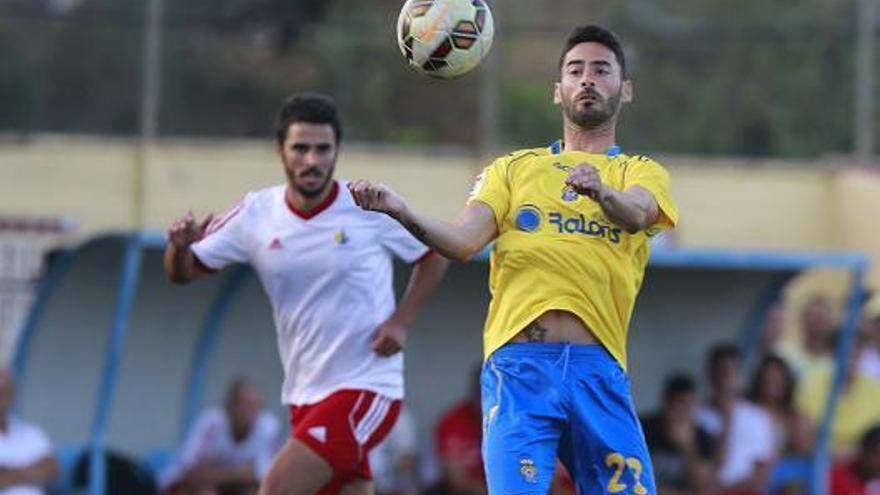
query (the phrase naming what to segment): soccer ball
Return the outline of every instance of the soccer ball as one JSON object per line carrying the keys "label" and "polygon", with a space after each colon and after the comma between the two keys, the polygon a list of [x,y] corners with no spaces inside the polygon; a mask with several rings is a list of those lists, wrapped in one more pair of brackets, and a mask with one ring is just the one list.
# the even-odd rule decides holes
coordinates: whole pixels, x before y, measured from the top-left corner
{"label": "soccer ball", "polygon": [[410,67],[420,73],[436,78],[447,79],[461,76],[476,67],[489,51],[493,40],[494,28],[492,15],[484,0],[407,0],[400,13],[397,25],[397,37],[399,46]]}

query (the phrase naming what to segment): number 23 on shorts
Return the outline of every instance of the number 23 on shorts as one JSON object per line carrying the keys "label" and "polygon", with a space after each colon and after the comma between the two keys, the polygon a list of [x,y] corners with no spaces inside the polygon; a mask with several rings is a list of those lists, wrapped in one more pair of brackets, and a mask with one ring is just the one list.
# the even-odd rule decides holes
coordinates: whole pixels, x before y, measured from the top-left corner
{"label": "number 23 on shorts", "polygon": [[622,482],[621,479],[625,469],[629,469],[635,481],[632,492],[636,495],[648,495],[648,491],[645,486],[641,483],[641,475],[643,470],[643,466],[640,460],[634,457],[625,457],[621,454],[617,452],[609,453],[605,458],[605,463],[607,467],[615,469],[607,484],[606,489],[609,494],[615,494],[620,493],[627,489],[628,485]]}

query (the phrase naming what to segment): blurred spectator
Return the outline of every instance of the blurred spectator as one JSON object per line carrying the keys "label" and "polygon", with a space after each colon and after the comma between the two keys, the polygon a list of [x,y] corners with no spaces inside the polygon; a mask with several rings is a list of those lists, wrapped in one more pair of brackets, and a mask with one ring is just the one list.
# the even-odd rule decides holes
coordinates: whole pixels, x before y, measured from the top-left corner
{"label": "blurred spectator", "polygon": [[[871,378],[860,373],[858,369],[859,360],[864,341],[863,335],[858,334],[845,364],[843,389],[835,410],[835,419],[831,429],[831,452],[837,458],[853,454],[862,435],[875,424],[880,423],[880,381]],[[826,402],[833,380],[834,368],[816,368],[798,384],[796,401],[798,409],[817,427],[823,418]]]}
{"label": "blurred spectator", "polygon": [[773,304],[768,310],[761,331],[759,343],[759,354],[763,355],[768,353],[775,352],[780,343],[781,338],[784,330],[786,306],[780,301]]}
{"label": "blurred spectator", "polygon": [[40,495],[44,493],[43,488],[58,477],[59,469],[53,454],[51,444],[46,434],[37,426],[26,422],[10,414],[14,398],[14,385],[11,371],[0,369],[0,495]]}
{"label": "blurred spectator", "polygon": [[859,371],[866,376],[876,379],[880,379],[880,291],[866,303],[862,316],[862,325],[861,330],[864,340],[864,345],[859,362]]}
{"label": "blurred spectator", "polygon": [[797,346],[780,346],[779,353],[789,364],[798,377],[802,377],[820,368],[831,368],[833,363],[833,342],[837,329],[837,323],[834,316],[831,302],[825,295],[816,294],[808,299],[801,312],[800,325],[801,343]]}
{"label": "blurred spectator", "polygon": [[163,492],[184,495],[192,494],[205,495],[242,495],[255,493],[260,480],[268,470],[279,441],[280,426],[274,415],[263,409],[264,400],[261,391],[247,379],[239,378],[232,382],[228,390],[224,408],[211,408],[201,414],[190,431],[175,461],[159,478]]}
{"label": "blurred spectator", "polygon": [[415,495],[420,493],[420,486],[418,464],[417,430],[415,420],[409,409],[404,406],[393,428],[381,443],[370,452],[369,461],[376,495]]}
{"label": "blurred spectator", "polygon": [[760,492],[765,485],[775,456],[772,421],[764,411],[741,398],[741,356],[735,345],[723,344],[712,349],[708,357],[707,370],[710,387],[710,403],[698,413],[698,423],[712,435],[718,446],[718,481],[724,493],[748,494]]}
{"label": "blurred spectator", "polygon": [[880,495],[880,423],[870,429],[862,436],[858,452],[854,459],[837,464],[832,470],[830,478],[831,487],[830,495]]}
{"label": "blurred spectator", "polygon": [[479,366],[471,374],[470,389],[465,399],[442,415],[435,429],[435,444],[438,460],[441,466],[441,491],[451,495],[486,495],[487,488],[481,455],[482,427],[481,390],[479,381],[480,371]]}
{"label": "blurred spectator", "polygon": [[691,378],[683,374],[674,374],[667,379],[663,391],[661,409],[658,413],[642,420],[645,435],[653,465],[658,495],[692,495],[703,494],[712,486],[714,445],[711,435],[697,424],[696,419],[698,404],[696,385]]}
{"label": "blurred spectator", "polygon": [[762,409],[772,419],[774,450],[784,456],[804,456],[811,452],[813,441],[812,429],[810,420],[796,410],[794,403],[794,396],[796,388],[795,376],[788,364],[779,355],[767,354],[761,360],[755,372],[748,393],[748,399]]}

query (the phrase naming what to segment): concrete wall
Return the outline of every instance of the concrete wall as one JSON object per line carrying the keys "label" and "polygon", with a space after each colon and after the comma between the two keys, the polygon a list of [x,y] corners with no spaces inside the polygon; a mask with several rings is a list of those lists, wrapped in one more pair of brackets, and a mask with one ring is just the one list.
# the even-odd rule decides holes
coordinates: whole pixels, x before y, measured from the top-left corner
{"label": "concrete wall", "polygon": [[[732,159],[673,157],[659,157],[672,171],[674,193],[682,209],[682,223],[678,234],[680,245],[690,247],[817,250],[843,249],[869,252],[875,259],[871,282],[880,287],[880,231],[872,227],[873,216],[880,212],[880,172],[849,168],[836,168],[837,159],[818,162],[749,161]],[[0,142],[0,214],[64,216],[79,222],[79,236],[87,236],[97,231],[134,227],[134,190],[137,150],[131,141],[91,137],[40,136],[26,142]],[[234,203],[245,191],[281,182],[283,177],[270,141],[164,141],[148,151],[145,178],[144,227],[161,230],[191,207],[198,215],[221,210]],[[459,211],[477,173],[483,165],[479,159],[461,153],[380,148],[346,144],[338,166],[340,176],[351,178],[365,177],[389,183],[403,193],[417,207],[439,217],[451,218]]]}

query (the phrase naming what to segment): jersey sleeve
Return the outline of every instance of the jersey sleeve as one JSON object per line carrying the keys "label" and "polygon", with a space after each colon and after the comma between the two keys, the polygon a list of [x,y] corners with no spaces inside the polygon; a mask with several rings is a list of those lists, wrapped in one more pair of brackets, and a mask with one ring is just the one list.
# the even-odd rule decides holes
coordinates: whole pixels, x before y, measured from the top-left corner
{"label": "jersey sleeve", "polygon": [[509,167],[509,161],[507,157],[497,159],[483,170],[477,178],[468,200],[468,205],[478,202],[484,203],[491,208],[494,214],[499,233],[503,220],[508,214],[511,194],[508,175]]}
{"label": "jersey sleeve", "polygon": [[632,160],[627,169],[624,184],[624,190],[634,186],[640,186],[652,193],[657,203],[661,213],[659,220],[649,231],[667,228],[673,228],[677,225],[679,216],[678,208],[672,198],[669,190],[670,184],[670,177],[665,168],[655,161],[648,158],[639,156]]}
{"label": "jersey sleeve", "polygon": [[408,263],[412,263],[418,261],[429,252],[429,248],[417,239],[395,220],[384,214],[380,214],[380,241],[383,247],[399,258]]}
{"label": "jersey sleeve", "polygon": [[243,263],[248,261],[248,254],[246,248],[245,225],[250,196],[246,196],[238,203],[221,215],[215,218],[209,225],[203,238],[192,245],[191,249],[198,260],[209,270],[218,270],[232,263]]}

